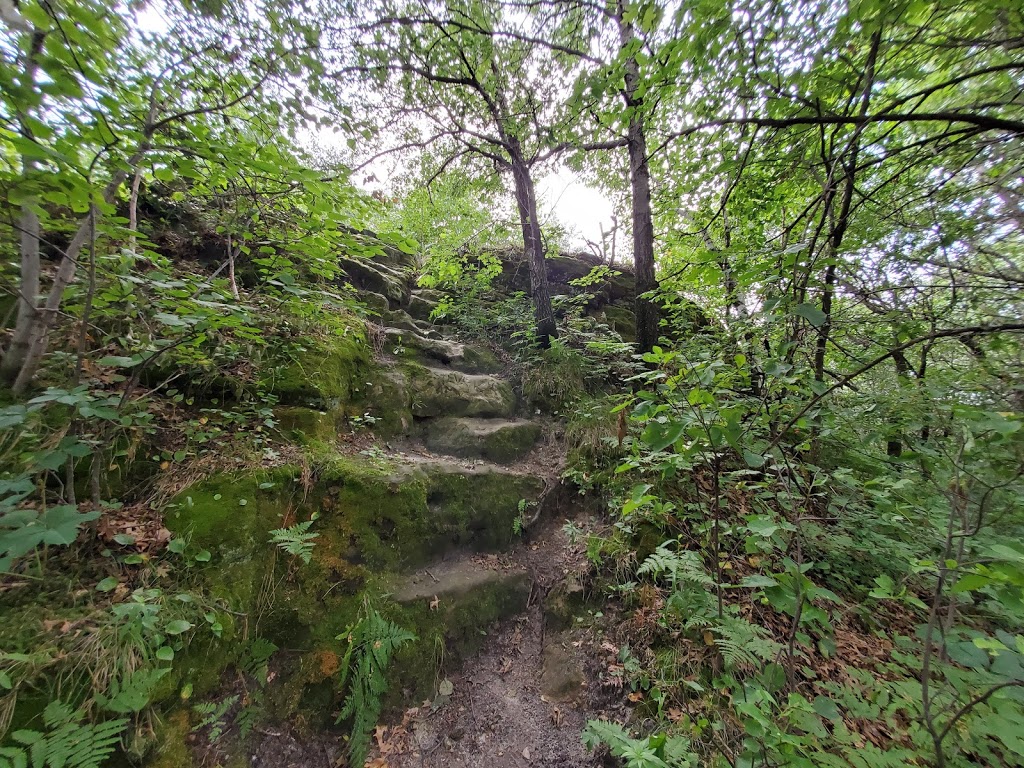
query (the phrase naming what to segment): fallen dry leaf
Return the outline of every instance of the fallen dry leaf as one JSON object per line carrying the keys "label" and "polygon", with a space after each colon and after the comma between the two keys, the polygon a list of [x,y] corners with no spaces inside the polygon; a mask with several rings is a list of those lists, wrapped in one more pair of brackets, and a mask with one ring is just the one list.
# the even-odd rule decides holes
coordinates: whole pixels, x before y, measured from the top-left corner
{"label": "fallen dry leaf", "polygon": [[437,610],[439,606],[439,598],[435,595],[429,603],[429,609],[432,611]]}

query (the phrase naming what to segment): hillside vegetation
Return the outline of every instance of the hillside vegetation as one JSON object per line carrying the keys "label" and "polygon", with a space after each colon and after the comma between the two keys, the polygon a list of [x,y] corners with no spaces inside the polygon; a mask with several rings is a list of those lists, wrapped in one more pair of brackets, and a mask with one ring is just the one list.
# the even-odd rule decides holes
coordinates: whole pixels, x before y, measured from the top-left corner
{"label": "hillside vegetation", "polygon": [[[279,766],[623,765],[632,768],[856,768],[1024,766],[1024,8],[1004,0],[374,0],[370,2],[0,0],[0,350],[0,768]],[[556,218],[538,189],[551,173],[571,173],[613,202],[616,215],[588,242]]]}

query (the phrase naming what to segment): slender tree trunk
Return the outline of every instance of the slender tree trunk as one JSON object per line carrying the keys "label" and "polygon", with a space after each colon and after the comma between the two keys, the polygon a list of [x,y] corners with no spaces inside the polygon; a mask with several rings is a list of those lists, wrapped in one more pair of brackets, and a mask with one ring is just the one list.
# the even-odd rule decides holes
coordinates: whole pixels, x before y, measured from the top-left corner
{"label": "slender tree trunk", "polygon": [[511,139],[509,143],[516,202],[519,212],[525,250],[529,266],[532,299],[538,340],[542,346],[547,347],[551,338],[557,337],[557,329],[552,307],[542,236],[537,210],[535,189],[529,167],[523,156],[517,140]]}
{"label": "slender tree trunk", "polygon": [[[40,220],[34,209],[35,200],[24,202],[20,218],[20,280],[16,324],[11,340],[0,364],[0,381],[7,386],[12,385],[20,369],[21,363],[27,355],[31,341],[31,334],[38,310],[38,299],[40,291]],[[23,179],[34,171],[34,162],[26,159],[23,164]]]}
{"label": "slender tree trunk", "polygon": [[[814,373],[816,381],[824,381],[824,368],[828,342],[832,321],[832,307],[836,275],[836,265],[833,259],[826,268],[821,309],[825,317],[820,327],[816,343],[814,362]],[[834,249],[838,247],[838,242],[834,247],[829,247],[832,252],[835,259]]]}
{"label": "slender tree trunk", "polygon": [[[88,241],[99,212],[94,204],[87,218],[81,222],[71,241],[65,250],[44,305],[39,311],[33,314],[32,322],[27,326],[28,344],[16,350],[12,347],[4,357],[3,364],[18,372],[11,388],[16,393],[23,392],[34,377],[46,350],[49,330],[60,308],[67,288],[74,278],[77,270],[79,253]],[[104,189],[102,198],[108,205],[113,202],[122,186],[129,176],[129,171],[121,169],[115,172]],[[148,134],[128,162],[128,168],[133,169],[141,162],[151,147]]]}
{"label": "slender tree trunk", "polygon": [[133,256],[136,252],[138,221],[137,213],[138,209],[138,201],[140,190],[142,175],[142,168],[138,166],[135,170],[133,177],[129,199],[129,229],[130,231],[129,248]]}
{"label": "slender tree trunk", "polygon": [[[897,423],[890,423],[886,446],[886,454],[891,457],[899,457],[903,452],[903,433],[902,426]],[[892,357],[897,376],[898,383],[901,390],[907,385],[910,374],[910,365],[904,354],[900,352],[893,355]]]}
{"label": "slender tree trunk", "polygon": [[237,285],[235,270],[235,261],[236,253],[231,235],[229,233],[227,242],[228,258],[229,281],[233,296],[237,300],[241,299]]}
{"label": "slender tree trunk", "polygon": [[[20,237],[20,276],[16,323],[11,340],[0,364],[0,384],[11,386],[16,378],[31,343],[31,332],[37,316],[40,290],[40,221],[36,210],[37,200],[31,196],[23,202],[19,219]],[[45,32],[34,31],[31,36],[30,47],[25,64],[25,83],[34,87],[39,57],[45,38]],[[22,181],[30,188],[34,182],[32,178],[37,168],[35,160],[26,155],[22,159]],[[26,138],[32,139],[32,131],[22,121],[22,132]]]}
{"label": "slender tree trunk", "polygon": [[[639,353],[650,352],[657,342],[659,334],[659,313],[657,305],[643,295],[657,288],[654,254],[654,235],[651,205],[650,177],[643,117],[643,98],[636,95],[640,79],[639,65],[634,55],[626,62],[623,94],[626,104],[632,111],[626,137],[630,166],[630,179],[632,194],[632,222],[635,281],[636,348]],[[636,39],[632,25],[623,21],[623,4],[620,0],[618,10],[621,44],[625,47]]]}

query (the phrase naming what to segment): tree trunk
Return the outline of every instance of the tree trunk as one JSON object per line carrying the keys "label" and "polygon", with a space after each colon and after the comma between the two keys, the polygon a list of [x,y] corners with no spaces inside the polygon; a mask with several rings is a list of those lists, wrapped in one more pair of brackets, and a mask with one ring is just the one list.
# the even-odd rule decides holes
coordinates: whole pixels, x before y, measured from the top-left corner
{"label": "tree trunk", "polygon": [[[32,330],[38,310],[38,299],[40,291],[40,251],[39,247],[40,221],[34,209],[35,200],[24,202],[20,218],[20,279],[16,323],[10,343],[0,364],[0,381],[6,386],[12,385],[28,352],[31,341]],[[28,176],[34,169],[34,163],[26,158],[23,164],[23,178]]]}
{"label": "tree trunk", "polygon": [[[16,323],[11,340],[0,364],[0,384],[10,387],[14,382],[31,345],[32,331],[37,315],[40,290],[40,221],[35,208],[37,200],[31,197],[23,202],[19,219],[20,239],[20,276]],[[32,33],[25,68],[25,82],[34,87],[39,57],[46,34],[37,30]],[[33,182],[32,177],[36,170],[36,161],[25,154],[22,159],[22,178],[30,189]],[[31,139],[33,134],[23,120],[21,126],[24,137]]]}
{"label": "tree trunk", "polygon": [[[639,65],[634,55],[626,61],[623,94],[627,107],[632,110],[626,138],[630,164],[630,179],[632,194],[632,222],[635,283],[636,348],[639,353],[650,352],[657,342],[659,334],[659,313],[657,305],[643,295],[657,288],[654,255],[654,238],[650,186],[650,172],[647,154],[646,137],[643,122],[643,98],[636,96],[640,79]],[[620,0],[618,11],[621,43],[624,47],[636,39],[632,26],[622,20],[623,6]]]}
{"label": "tree trunk", "polygon": [[510,157],[515,189],[515,196],[520,218],[526,256],[529,265],[531,292],[538,342],[546,348],[552,338],[557,337],[557,329],[552,307],[546,268],[544,248],[537,210],[535,190],[529,167],[523,157],[517,139],[510,141]]}
{"label": "tree trunk", "polygon": [[[64,251],[44,306],[33,314],[32,321],[26,328],[27,344],[19,349],[11,348],[4,357],[3,363],[5,371],[9,368],[17,372],[11,390],[16,393],[23,392],[35,376],[47,346],[49,330],[53,321],[60,309],[66,289],[75,277],[80,252],[90,237],[91,229],[94,225],[99,212],[94,204],[85,220],[81,222],[72,239]],[[113,203],[121,187],[129,176],[129,171],[119,170],[114,173],[104,189],[101,199],[109,205]],[[128,162],[128,168],[134,170],[151,148],[148,133]]]}

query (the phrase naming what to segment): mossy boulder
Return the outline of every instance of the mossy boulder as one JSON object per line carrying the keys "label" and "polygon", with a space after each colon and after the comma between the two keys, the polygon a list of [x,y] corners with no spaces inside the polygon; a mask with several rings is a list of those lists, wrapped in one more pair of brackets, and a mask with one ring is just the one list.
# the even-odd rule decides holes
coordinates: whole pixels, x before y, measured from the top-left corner
{"label": "mossy boulder", "polygon": [[398,310],[392,310],[382,314],[380,321],[381,324],[390,329],[425,335],[429,332],[429,328],[427,324],[415,320],[408,313],[400,309]]}
{"label": "mossy boulder", "polygon": [[379,260],[343,256],[338,259],[341,268],[356,287],[365,291],[369,291],[385,296],[394,306],[401,306],[406,302],[411,286],[411,271],[401,267],[390,266]]}
{"label": "mossy boulder", "polygon": [[363,405],[364,412],[370,414],[375,420],[373,427],[375,433],[380,436],[387,437],[409,433],[412,429],[414,422],[411,406],[412,402],[407,380],[401,371],[392,368],[378,367],[373,371],[369,380],[371,382],[365,394]]}
{"label": "mossy boulder", "polygon": [[283,436],[300,443],[315,441],[330,443],[335,440],[342,426],[341,414],[337,411],[330,412],[298,406],[284,406],[273,410],[278,432]]}
{"label": "mossy boulder", "polygon": [[497,463],[509,463],[525,456],[533,447],[540,437],[542,430],[539,424],[523,420],[500,420],[473,418],[448,418],[428,421],[423,439],[429,449],[436,452],[461,457],[481,457]]}
{"label": "mossy boulder", "polygon": [[179,708],[160,719],[156,731],[156,745],[147,757],[146,764],[150,768],[192,768],[194,761],[191,747],[188,742],[191,731],[191,724],[188,709]]}
{"label": "mossy boulder", "polygon": [[411,398],[411,412],[417,417],[462,416],[497,417],[507,418],[513,414],[516,402],[514,393],[508,382],[489,375],[476,375],[419,365],[406,365],[403,369]]}
{"label": "mossy boulder", "polygon": [[429,321],[433,312],[439,305],[439,299],[433,297],[429,294],[421,290],[413,293],[410,297],[407,310],[410,316],[417,320],[424,321]]}
{"label": "mossy boulder", "polygon": [[390,310],[390,303],[387,297],[379,293],[371,291],[360,291],[357,295],[358,300],[367,307],[368,310],[377,315],[382,315]]}
{"label": "mossy boulder", "polygon": [[635,314],[632,310],[623,306],[609,305],[602,309],[603,318],[610,328],[619,334],[624,341],[631,342],[635,341],[636,333],[636,323]]}
{"label": "mossy boulder", "polygon": [[[300,466],[210,476],[180,493],[168,508],[164,523],[192,548],[212,551],[210,563],[196,571],[208,593],[248,627],[294,655],[286,656],[293,667],[268,694],[274,715],[318,725],[337,702],[337,658],[344,650],[335,638],[356,620],[367,599],[422,639],[396,658],[390,701],[396,707],[410,690],[419,696],[433,684],[440,661],[470,652],[480,644],[482,625],[522,608],[530,591],[525,575],[500,569],[477,578],[448,572],[445,557],[456,551],[494,551],[509,546],[520,499],[534,501],[545,485],[532,476],[491,467],[466,467],[443,461],[396,462],[375,458],[328,455],[312,457],[313,471]],[[221,643],[211,650],[185,653],[175,662],[175,680],[192,682],[196,691],[208,690],[234,659],[229,650],[238,644]],[[275,547],[270,531],[315,518],[312,531],[318,534],[308,563]],[[410,589],[423,581],[401,575],[428,564],[440,603],[433,610]],[[387,597],[400,591],[399,604]]]}
{"label": "mossy boulder", "polygon": [[324,410],[331,410],[345,405],[360,397],[367,385],[370,362],[370,353],[364,324],[354,317],[339,317],[331,328],[318,335],[304,336],[301,343],[295,342],[282,349],[261,377],[264,386],[278,397],[281,404],[306,406]]}
{"label": "mossy boulder", "polygon": [[[213,553],[213,561],[203,570],[211,596],[226,600],[237,612],[257,611],[266,584],[276,568],[285,568],[296,590],[282,586],[287,599],[278,594],[283,627],[314,627],[314,635],[341,631],[354,611],[344,598],[360,594],[380,574],[407,571],[457,549],[497,550],[509,545],[520,499],[534,500],[543,492],[544,482],[529,475],[484,467],[467,467],[439,461],[396,464],[384,461],[335,456],[319,458],[315,476],[295,465],[261,472],[213,475],[179,494],[165,514],[165,525],[176,534]],[[280,552],[271,542],[271,531],[313,518],[317,518],[312,530],[317,533],[311,563],[305,564]]]}
{"label": "mossy boulder", "polygon": [[401,359],[417,362],[428,366],[440,364],[465,373],[495,373],[501,370],[501,364],[491,351],[481,346],[443,339],[428,338],[417,332],[392,328],[384,328],[387,341],[386,350]]}
{"label": "mossy boulder", "polygon": [[582,585],[577,578],[568,575],[564,580],[554,585],[548,592],[543,604],[543,612],[545,632],[560,632],[572,627],[576,617],[584,613],[586,593]]}

